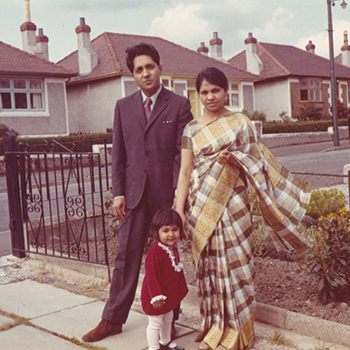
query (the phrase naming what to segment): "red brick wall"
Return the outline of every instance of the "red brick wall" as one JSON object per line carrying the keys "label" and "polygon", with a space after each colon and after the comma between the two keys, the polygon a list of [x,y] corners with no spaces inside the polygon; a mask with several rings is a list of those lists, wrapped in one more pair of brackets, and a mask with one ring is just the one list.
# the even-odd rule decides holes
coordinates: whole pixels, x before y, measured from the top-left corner
{"label": "red brick wall", "polygon": [[295,118],[300,114],[300,110],[301,106],[309,104],[313,104],[316,107],[321,107],[323,110],[322,114],[323,113],[326,117],[329,113],[329,109],[330,107],[328,101],[329,97],[328,88],[328,84],[322,84],[321,88],[322,100],[323,101],[314,102],[300,101],[300,84],[295,82],[291,82],[290,85],[291,97],[290,95],[291,101],[291,109],[292,113],[291,118]]}

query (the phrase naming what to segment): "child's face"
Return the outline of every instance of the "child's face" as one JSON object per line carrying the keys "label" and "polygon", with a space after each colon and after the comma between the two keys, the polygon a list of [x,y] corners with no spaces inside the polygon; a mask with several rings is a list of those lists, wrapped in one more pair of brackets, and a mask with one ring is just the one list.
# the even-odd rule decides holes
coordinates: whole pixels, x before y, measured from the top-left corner
{"label": "child's face", "polygon": [[159,230],[159,238],[161,243],[167,246],[173,246],[180,238],[180,228],[176,225],[171,225],[167,226],[162,226]]}

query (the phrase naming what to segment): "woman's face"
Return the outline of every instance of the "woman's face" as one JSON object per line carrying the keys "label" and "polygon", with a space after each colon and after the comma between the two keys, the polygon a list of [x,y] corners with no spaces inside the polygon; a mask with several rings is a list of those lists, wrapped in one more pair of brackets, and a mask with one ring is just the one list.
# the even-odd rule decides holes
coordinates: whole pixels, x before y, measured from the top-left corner
{"label": "woman's face", "polygon": [[225,103],[227,92],[221,87],[217,85],[209,83],[208,81],[204,79],[200,87],[199,93],[200,99],[204,107],[210,112],[216,112],[221,110],[225,107]]}

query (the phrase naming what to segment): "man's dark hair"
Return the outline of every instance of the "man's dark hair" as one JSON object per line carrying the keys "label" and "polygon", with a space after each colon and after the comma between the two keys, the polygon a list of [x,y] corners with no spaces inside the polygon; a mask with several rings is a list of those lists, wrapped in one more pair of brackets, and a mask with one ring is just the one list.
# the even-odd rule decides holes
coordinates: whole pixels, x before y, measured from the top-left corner
{"label": "man's dark hair", "polygon": [[210,84],[218,85],[226,91],[228,91],[228,80],[224,73],[220,70],[214,67],[210,67],[203,69],[197,76],[196,83],[196,87],[198,94],[203,81],[203,80],[207,80]]}
{"label": "man's dark hair", "polygon": [[153,45],[146,43],[143,43],[143,42],[136,45],[130,46],[126,49],[126,63],[131,73],[133,73],[134,67],[134,61],[135,57],[142,55],[146,55],[151,57],[155,63],[159,66],[160,64],[160,58],[159,54],[157,50]]}
{"label": "man's dark hair", "polygon": [[162,226],[165,226],[176,225],[179,227],[180,231],[180,238],[184,238],[183,222],[182,221],[181,217],[176,210],[169,208],[165,208],[158,211],[157,211],[153,217],[150,229],[151,234],[157,239],[159,239],[159,231]]}

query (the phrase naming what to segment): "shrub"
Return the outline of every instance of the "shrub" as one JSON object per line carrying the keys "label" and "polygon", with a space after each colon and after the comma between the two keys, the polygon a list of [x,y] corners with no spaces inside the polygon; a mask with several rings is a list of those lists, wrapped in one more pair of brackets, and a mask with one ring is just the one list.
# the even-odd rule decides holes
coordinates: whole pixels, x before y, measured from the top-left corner
{"label": "shrub", "polygon": [[[294,122],[288,123],[290,122],[281,122],[271,121],[263,123],[263,134],[280,133],[289,133],[312,132],[327,132],[328,127],[333,126],[333,120],[321,120],[319,121],[300,121]],[[338,119],[338,126],[348,126],[348,120],[346,119]]]}
{"label": "shrub", "polygon": [[279,116],[282,120],[282,123],[292,123],[296,121],[296,120],[292,118],[287,115],[287,112],[283,111],[279,114]]}
{"label": "shrub", "polygon": [[322,107],[318,107],[312,104],[306,104],[301,106],[300,110],[300,114],[296,117],[298,120],[305,121],[313,121],[318,120],[325,119],[325,116],[324,116]]}
{"label": "shrub", "polygon": [[325,217],[332,213],[338,213],[341,209],[345,208],[346,202],[346,198],[343,192],[339,191],[336,187],[328,190],[316,190],[312,191],[309,205],[306,214],[314,219],[318,219],[321,217]]}
{"label": "shrub", "polygon": [[17,136],[19,133],[13,129],[10,128],[3,124],[0,124],[0,137],[2,138],[6,132],[11,132],[15,134]]}
{"label": "shrub", "polygon": [[255,110],[251,113],[250,114],[246,108],[244,108],[242,112],[244,114],[251,120],[260,121],[265,122],[266,120],[266,114],[264,112]]}
{"label": "shrub", "polygon": [[310,248],[308,252],[301,257],[309,270],[311,279],[317,282],[317,289],[319,297],[324,303],[330,298],[334,299],[344,296],[344,291],[348,291],[350,287],[350,213],[344,209],[337,214],[331,214],[321,220],[310,242]]}
{"label": "shrub", "polygon": [[337,114],[339,119],[344,119],[350,116],[350,108],[346,107],[346,105],[339,100],[337,100]]}

